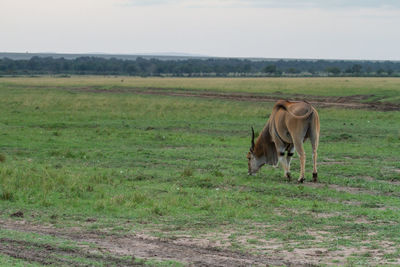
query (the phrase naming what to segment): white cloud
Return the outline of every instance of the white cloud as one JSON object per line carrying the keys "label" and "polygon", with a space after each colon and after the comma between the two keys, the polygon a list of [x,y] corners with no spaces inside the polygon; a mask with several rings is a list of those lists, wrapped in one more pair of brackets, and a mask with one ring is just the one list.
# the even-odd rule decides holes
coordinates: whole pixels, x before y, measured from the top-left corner
{"label": "white cloud", "polygon": [[400,1],[396,0],[332,0],[328,1],[324,0],[213,0],[215,1],[209,0],[124,0],[125,3],[131,5],[147,6],[162,5],[180,5],[188,7],[253,7],[276,8],[400,8]]}
{"label": "white cloud", "polygon": [[[145,2],[136,0],[136,4],[131,0],[0,0],[0,10],[8,10],[0,15],[0,32],[2,39],[0,43],[0,51],[41,52],[45,51],[60,52],[150,53],[159,52],[174,52],[191,53],[217,56],[311,58],[386,59],[399,59],[400,36],[397,32],[400,24],[400,9],[374,8],[335,8],[331,9],[312,6],[305,8],[284,7],[266,8],[258,8],[256,4],[263,1],[226,0],[220,1],[202,0],[171,0],[167,1],[151,0],[152,5],[135,5]],[[245,6],[247,8],[231,8]]]}

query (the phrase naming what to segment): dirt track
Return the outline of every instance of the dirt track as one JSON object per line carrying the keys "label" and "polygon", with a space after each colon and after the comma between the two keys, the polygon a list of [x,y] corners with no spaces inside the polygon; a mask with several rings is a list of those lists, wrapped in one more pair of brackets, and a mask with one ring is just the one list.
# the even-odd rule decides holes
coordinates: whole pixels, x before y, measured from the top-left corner
{"label": "dirt track", "polygon": [[88,242],[95,245],[98,251],[94,251],[93,247],[83,246],[79,249],[73,248],[61,248],[48,244],[42,244],[33,242],[16,240],[9,238],[4,238],[0,239],[0,253],[32,262],[37,262],[43,264],[56,264],[76,265],[76,263],[63,257],[56,257],[59,255],[73,257],[78,257],[102,262],[106,265],[129,266],[138,265],[132,261],[136,257],[144,259],[149,258],[159,260],[172,260],[196,266],[235,266],[264,265],[309,266],[312,264],[301,262],[290,262],[265,256],[222,250],[215,247],[195,245],[181,244],[175,241],[167,241],[156,238],[146,237],[135,235],[118,236],[101,232],[97,232],[93,231],[89,232],[80,230],[75,228],[63,229],[57,229],[52,227],[29,224],[23,221],[0,220],[0,229],[12,230],[20,232],[34,233],[53,236],[77,242]]}
{"label": "dirt track", "polygon": [[386,111],[396,111],[400,110],[400,104],[377,102],[362,102],[372,96],[370,95],[357,95],[342,97],[328,97],[304,95],[297,94],[289,97],[273,95],[273,96],[255,94],[243,93],[228,93],[208,91],[195,91],[179,89],[151,88],[126,88],[104,89],[89,87],[85,87],[83,88],[69,88],[68,91],[76,91],[96,93],[129,93],[147,95],[158,95],[184,97],[193,97],[219,99],[237,101],[260,102],[274,102],[283,98],[290,98],[290,100],[306,100],[317,107],[336,107],[356,109],[368,109]]}

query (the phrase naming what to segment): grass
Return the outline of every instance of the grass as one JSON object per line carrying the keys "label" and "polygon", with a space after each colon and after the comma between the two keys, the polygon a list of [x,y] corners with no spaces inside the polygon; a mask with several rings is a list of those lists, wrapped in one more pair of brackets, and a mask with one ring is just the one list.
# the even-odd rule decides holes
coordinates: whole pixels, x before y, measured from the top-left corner
{"label": "grass", "polygon": [[41,265],[36,263],[32,263],[19,259],[13,258],[13,257],[0,254],[0,264],[1,266],[5,266],[24,267],[34,267],[43,266]]}
{"label": "grass", "polygon": [[24,87],[30,88],[35,87],[39,87],[51,89],[56,88],[83,88],[104,89],[127,88],[158,88],[203,91],[234,92],[261,94],[266,94],[284,98],[290,96],[302,95],[319,96],[335,96],[339,97],[356,95],[367,97],[362,101],[380,101],[385,102],[400,103],[400,80],[397,78],[356,78],[352,77],[332,78],[224,78],[150,78],[107,76],[73,76],[69,78],[49,77],[29,77],[1,78],[3,86],[11,87],[15,86],[19,88]]}
{"label": "grass", "polygon": [[[24,220],[40,223],[50,223],[59,227],[80,226],[89,218],[96,218],[96,222],[87,227],[91,229],[107,229],[115,234],[128,233],[139,229],[157,232],[158,236],[171,238],[184,234],[201,237],[214,232],[222,243],[231,244],[231,249],[247,251],[256,248],[273,253],[263,246],[266,242],[275,242],[279,248],[275,252],[318,247],[334,252],[349,248],[366,248],[370,251],[383,250],[400,245],[400,163],[400,136],[399,127],[400,115],[398,111],[387,112],[328,108],[319,110],[321,121],[321,136],[319,152],[319,168],[320,182],[317,186],[288,183],[283,177],[283,170],[265,166],[256,177],[248,177],[245,155],[250,145],[250,125],[261,131],[273,104],[238,102],[234,101],[120,93],[115,94],[65,91],[58,88],[95,86],[112,89],[120,86],[177,88],[234,92],[270,93],[280,90],[283,94],[340,95],[372,94],[395,102],[400,86],[400,80],[389,78],[243,79],[216,79],[122,78],[109,78],[87,77],[59,78],[44,77],[40,78],[0,78],[0,105],[3,111],[0,120],[0,215],[4,218],[17,211],[24,211]],[[362,264],[371,252],[360,255],[337,256],[340,263]],[[400,260],[395,251],[389,250],[383,255],[370,254],[384,262]],[[311,160],[310,145],[307,141],[307,181],[311,180]],[[292,175],[297,176],[299,169],[297,154],[292,161]],[[135,227],[124,222],[128,220],[135,223]],[[224,233],[229,233],[230,238],[224,238]],[[0,262],[9,259],[3,255]]]}

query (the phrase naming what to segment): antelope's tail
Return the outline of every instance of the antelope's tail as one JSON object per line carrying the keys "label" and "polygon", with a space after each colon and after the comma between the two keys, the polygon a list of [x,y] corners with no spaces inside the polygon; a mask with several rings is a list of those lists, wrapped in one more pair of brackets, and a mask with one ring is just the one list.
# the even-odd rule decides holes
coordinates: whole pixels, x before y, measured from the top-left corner
{"label": "antelope's tail", "polygon": [[305,119],[309,117],[314,111],[314,109],[311,104],[306,101],[302,101],[309,105],[309,109],[307,113],[303,115],[296,115],[289,111],[288,106],[289,101],[285,100],[278,100],[274,107],[275,112],[281,108],[285,110],[292,116],[298,119]]}

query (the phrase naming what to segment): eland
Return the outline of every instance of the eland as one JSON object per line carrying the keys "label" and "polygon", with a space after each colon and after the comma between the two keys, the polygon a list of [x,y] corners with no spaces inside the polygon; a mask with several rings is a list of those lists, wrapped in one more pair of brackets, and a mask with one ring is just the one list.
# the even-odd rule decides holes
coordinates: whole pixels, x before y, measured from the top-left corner
{"label": "eland", "polygon": [[306,157],[303,147],[304,141],[309,138],[312,146],[313,166],[313,182],[317,182],[318,175],[317,172],[317,152],[319,141],[320,122],[318,114],[315,108],[309,103],[305,101],[296,101],[278,100],[274,106],[271,114],[265,126],[255,142],[254,130],[251,126],[252,132],[251,147],[247,155],[248,163],[248,175],[255,175],[260,168],[266,164],[277,166],[280,161],[284,171],[284,175],[291,180],[290,167],[291,158],[296,150],[300,158],[300,175],[298,181],[300,183],[304,182],[304,178]]}

